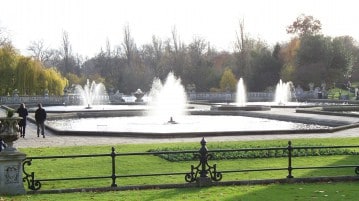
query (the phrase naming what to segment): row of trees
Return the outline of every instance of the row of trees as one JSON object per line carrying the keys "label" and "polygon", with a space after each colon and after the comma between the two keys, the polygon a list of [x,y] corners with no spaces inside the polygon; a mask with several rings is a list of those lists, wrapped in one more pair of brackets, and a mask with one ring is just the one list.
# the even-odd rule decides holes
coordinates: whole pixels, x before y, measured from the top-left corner
{"label": "row of trees", "polygon": [[333,85],[336,83],[347,83],[350,81],[354,81],[358,80],[359,54],[359,49],[352,37],[346,36],[333,38],[320,35],[310,35],[308,36],[304,36],[300,38],[294,39],[291,42],[286,48],[289,48],[286,52],[295,51],[295,55],[285,55],[288,57],[284,57],[285,62],[282,68],[282,77],[287,80],[291,80],[295,83],[306,87],[309,83],[313,83],[318,86],[322,83]]}
{"label": "row of trees", "polygon": [[[152,43],[137,47],[128,25],[124,27],[122,43],[114,48],[107,42],[105,48],[100,49],[99,53],[93,57],[84,59],[80,56],[72,52],[71,45],[68,33],[64,32],[61,47],[57,49],[47,49],[43,41],[34,42],[29,46],[29,50],[32,54],[32,58],[15,59],[17,67],[23,60],[32,64],[26,66],[38,66],[42,64],[47,67],[45,71],[51,68],[52,75],[47,77],[59,76],[59,83],[67,83],[61,76],[65,76],[68,81],[66,87],[71,87],[72,84],[84,84],[87,79],[104,82],[108,90],[130,93],[139,88],[147,92],[150,88],[154,77],[164,80],[169,72],[174,72],[176,76],[180,77],[184,86],[199,91],[234,91],[236,87],[236,81],[242,76],[249,91],[260,91],[269,90],[275,86],[281,78],[284,81],[290,81],[307,89],[309,82],[319,86],[324,82],[329,86],[334,83],[340,83],[359,78],[356,72],[358,68],[359,47],[352,37],[348,36],[331,38],[320,33],[321,29],[320,21],[310,16],[300,15],[287,30],[288,34],[293,34],[293,38],[287,42],[270,47],[264,42],[259,39],[253,39],[246,34],[243,21],[239,23],[239,28],[234,44],[235,48],[233,52],[219,51],[212,47],[209,42],[201,38],[195,38],[188,44],[182,43],[174,27],[171,37],[164,41],[153,35]],[[28,94],[41,92],[46,86],[54,94],[58,93],[50,86],[53,81],[37,86],[42,87],[33,91],[25,88],[29,86],[15,79],[17,89],[22,93]],[[55,67],[61,75],[55,70],[50,67]],[[8,66],[3,62],[0,66]],[[16,79],[20,79],[17,72]]]}
{"label": "row of trees", "polygon": [[13,93],[18,93],[22,95],[50,94],[55,95],[59,95],[63,94],[64,89],[68,83],[66,78],[65,78],[54,68],[45,68],[42,63],[29,57],[25,57],[17,53],[11,44],[12,43],[5,42],[0,45],[0,73],[1,77],[0,82],[0,95],[13,95]]}
{"label": "row of trees", "polygon": [[311,16],[300,15],[294,23],[288,27],[287,32],[293,34],[297,34],[298,37],[294,38],[288,43],[283,48],[282,60],[283,64],[281,76],[287,80],[291,80],[298,85],[306,86],[311,83],[318,85],[325,83],[330,86],[334,86],[338,83],[347,83],[358,80],[359,56],[359,50],[358,43],[350,36],[343,36],[333,38],[320,34],[321,29],[321,25],[320,21],[315,19]]}

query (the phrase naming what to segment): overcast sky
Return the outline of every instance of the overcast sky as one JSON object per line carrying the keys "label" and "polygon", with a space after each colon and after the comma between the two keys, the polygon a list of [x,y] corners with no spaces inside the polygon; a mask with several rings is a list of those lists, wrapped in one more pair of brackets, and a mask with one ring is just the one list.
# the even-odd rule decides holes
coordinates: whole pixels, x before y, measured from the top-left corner
{"label": "overcast sky", "polygon": [[346,35],[352,36],[355,40],[359,41],[359,14],[356,0],[219,0],[0,0],[0,27],[5,28],[13,43],[23,54],[27,55],[26,49],[32,41],[43,40],[46,45],[52,48],[60,47],[62,31],[68,32],[73,52],[85,56],[91,57],[98,53],[101,47],[105,47],[107,38],[112,46],[120,45],[123,40],[123,30],[125,26],[129,25],[131,33],[137,46],[150,43],[153,35],[163,40],[170,38],[172,29],[176,27],[177,33],[183,43],[189,44],[196,36],[210,42],[218,50],[225,50],[232,51],[236,33],[239,29],[239,21],[243,19],[246,33],[252,37],[261,39],[272,45],[278,42],[288,41],[292,36],[286,33],[286,27],[292,23],[300,14],[311,15],[322,22],[322,33],[331,37]]}

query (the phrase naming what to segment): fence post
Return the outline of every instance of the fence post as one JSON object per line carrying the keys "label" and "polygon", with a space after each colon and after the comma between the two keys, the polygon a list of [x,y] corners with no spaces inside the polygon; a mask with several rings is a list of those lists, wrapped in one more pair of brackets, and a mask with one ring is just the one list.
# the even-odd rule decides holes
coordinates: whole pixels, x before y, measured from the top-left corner
{"label": "fence post", "polygon": [[292,173],[292,150],[293,152],[292,142],[290,141],[288,141],[288,148],[287,146],[288,152],[288,174],[287,178],[293,178]]}
{"label": "fence post", "polygon": [[199,151],[200,157],[200,162],[201,168],[199,172],[200,176],[200,177],[196,179],[197,184],[201,187],[202,186],[206,186],[212,183],[211,178],[208,177],[208,170],[206,166],[208,165],[208,150],[206,146],[206,141],[203,136],[201,143],[201,147]]}
{"label": "fence post", "polygon": [[[222,178],[222,173],[217,171],[217,167],[215,163],[212,167],[208,163],[208,159],[214,157],[210,154],[208,154],[208,150],[206,146],[206,141],[203,136],[201,143],[201,147],[199,151],[199,158],[200,162],[197,166],[191,165],[191,172],[186,174],[185,179],[187,182],[191,182],[196,181],[199,187],[200,186],[206,186],[211,184],[213,179],[213,181],[220,181]],[[199,174],[199,177],[196,176]],[[210,174],[210,177],[207,175]]]}
{"label": "fence post", "polygon": [[111,178],[112,176],[112,182],[111,187],[117,187],[116,180],[116,174],[115,159],[116,155],[115,150],[115,149],[116,148],[112,147],[111,155],[112,161],[112,173]]}
{"label": "fence post", "polygon": [[200,155],[200,161],[201,165],[200,176],[202,178],[206,178],[208,173],[207,168],[206,170],[207,159],[208,150],[206,146],[206,140],[203,138],[202,137],[201,143],[201,147],[199,151]]}

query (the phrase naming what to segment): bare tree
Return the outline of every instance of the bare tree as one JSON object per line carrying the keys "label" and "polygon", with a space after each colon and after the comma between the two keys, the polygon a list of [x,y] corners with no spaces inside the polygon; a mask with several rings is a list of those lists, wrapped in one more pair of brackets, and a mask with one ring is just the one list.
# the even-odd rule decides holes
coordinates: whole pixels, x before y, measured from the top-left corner
{"label": "bare tree", "polygon": [[236,32],[236,37],[235,48],[237,51],[237,64],[235,70],[234,68],[234,73],[239,77],[250,77],[251,72],[250,63],[250,47],[251,49],[250,39],[246,36],[245,31],[244,20],[239,21],[239,32],[240,33]]}
{"label": "bare tree", "polygon": [[123,46],[125,53],[127,61],[128,66],[130,67],[132,63],[131,63],[134,58],[133,59],[134,54],[134,50],[136,49],[134,41],[131,35],[130,29],[128,24],[124,28],[124,37]]}
{"label": "bare tree", "polygon": [[58,69],[61,65],[61,59],[62,61],[61,52],[57,49],[48,49],[50,50],[46,50],[46,59],[43,60],[43,64],[48,67],[58,67]]}
{"label": "bare tree", "polygon": [[172,30],[172,34],[173,46],[174,52],[172,52],[172,56],[173,62],[172,60],[171,70],[178,76],[182,76],[183,74],[184,67],[186,64],[186,52],[185,45],[181,42],[179,37],[177,34],[176,26],[175,28],[174,26]]}
{"label": "bare tree", "polygon": [[[81,74],[80,73],[82,60],[78,55],[76,56],[73,55],[70,42],[68,33],[65,31],[63,31],[62,36],[61,42],[61,46],[59,48],[46,50],[45,53],[46,57],[44,58],[48,57],[48,60],[45,60],[44,62],[46,66],[52,66],[57,67],[57,68],[63,75],[67,75],[69,73],[73,73],[77,75]],[[40,49],[42,48],[40,43],[37,48]]]}
{"label": "bare tree", "polygon": [[173,46],[176,53],[178,52],[178,47],[180,43],[180,40],[179,42],[176,40],[179,40],[177,35],[177,31],[175,26],[174,28],[173,26],[172,33]]}
{"label": "bare tree", "polygon": [[30,45],[27,49],[27,50],[31,52],[31,56],[36,59],[44,63],[45,63],[50,60],[54,53],[54,51],[50,51],[48,47],[45,47],[43,39],[38,41],[32,41]]}
{"label": "bare tree", "polygon": [[64,73],[68,73],[70,69],[69,64],[69,62],[71,54],[71,47],[68,34],[66,31],[63,31],[62,41],[62,45],[61,50],[64,63],[63,69],[64,71]]}
{"label": "bare tree", "polygon": [[244,20],[241,20],[239,23],[239,34],[237,31],[236,34],[235,48],[240,52],[245,50],[245,42],[244,25]]}
{"label": "bare tree", "polygon": [[0,46],[4,46],[5,44],[9,44],[10,42],[9,38],[6,36],[6,33],[5,28],[1,27],[0,28]]}
{"label": "bare tree", "polygon": [[142,48],[141,54],[141,58],[143,61],[144,65],[150,69],[152,70],[153,76],[158,77],[162,80],[164,72],[164,66],[162,62],[161,64],[161,60],[163,56],[163,46],[162,48],[163,43],[160,39],[153,35],[152,38],[152,44],[144,45]]}
{"label": "bare tree", "polygon": [[163,44],[161,39],[157,38],[154,36],[152,36],[152,44],[154,49],[155,55],[158,60],[160,60],[162,55],[162,44]]}
{"label": "bare tree", "polygon": [[191,43],[187,46],[186,51],[187,56],[185,58],[187,64],[184,67],[184,74],[182,75],[182,79],[184,83],[194,85],[198,90],[205,91],[205,90],[210,73],[211,69],[211,66],[205,56],[205,52],[207,48],[207,43],[204,39],[197,37],[195,37]]}
{"label": "bare tree", "polygon": [[110,42],[108,38],[107,37],[106,44],[106,55],[107,57],[111,57],[112,53]]}
{"label": "bare tree", "polygon": [[206,49],[207,48],[207,44],[205,40],[201,38],[195,37],[197,38],[194,38],[192,43],[189,46],[190,51],[196,55],[198,57],[202,56],[202,55]]}

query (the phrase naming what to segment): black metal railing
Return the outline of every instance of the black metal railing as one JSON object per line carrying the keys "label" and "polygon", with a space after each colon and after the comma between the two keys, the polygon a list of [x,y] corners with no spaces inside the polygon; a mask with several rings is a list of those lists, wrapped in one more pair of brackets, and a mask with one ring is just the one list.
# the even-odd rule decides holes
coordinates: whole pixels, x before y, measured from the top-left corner
{"label": "black metal railing", "polygon": [[[294,170],[314,169],[333,168],[354,168],[355,176],[359,174],[359,164],[343,165],[321,166],[304,166],[302,167],[298,166],[294,167],[292,163],[294,150],[313,149],[332,149],[355,148],[359,148],[359,145],[341,146],[300,146],[294,147],[291,141],[288,142],[288,146],[282,147],[256,148],[226,149],[208,150],[206,146],[206,142],[204,138],[201,141],[201,148],[197,151],[193,150],[185,151],[159,151],[143,152],[121,153],[116,153],[114,147],[112,147],[111,153],[105,154],[78,155],[56,156],[27,157],[23,162],[23,172],[24,174],[23,181],[27,183],[28,188],[32,190],[39,190],[43,182],[74,180],[111,179],[111,187],[117,187],[116,180],[120,178],[158,176],[179,175],[183,175],[186,182],[192,183],[193,182],[220,182],[225,174],[235,173],[250,172],[273,171],[287,171],[288,173],[285,178],[289,179],[294,178],[293,173]],[[111,157],[111,174],[103,176],[72,177],[60,178],[55,178],[37,179],[34,172],[29,173],[26,171],[26,167],[32,165],[33,161],[38,160],[56,159],[75,158],[84,158],[87,157]],[[118,164],[116,167],[116,157],[153,155],[168,154],[189,154],[187,153],[194,154],[199,159],[199,163],[196,165],[191,165],[190,172],[153,173],[145,174],[118,174],[118,172],[121,167]],[[213,158],[213,154],[217,152],[248,152],[251,151],[282,151],[287,153],[288,166],[284,167],[249,169],[229,170],[218,171],[217,164],[210,165],[209,161]]]}

